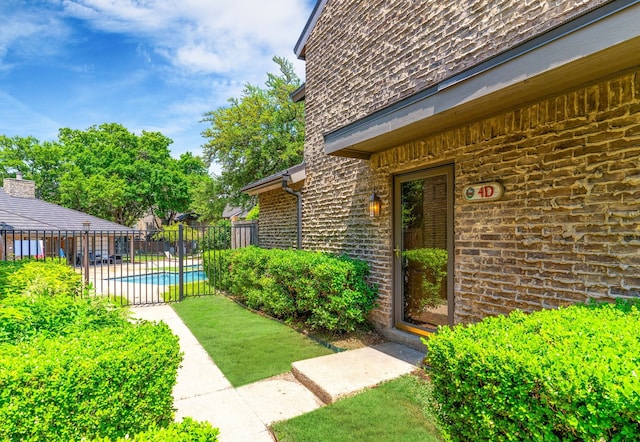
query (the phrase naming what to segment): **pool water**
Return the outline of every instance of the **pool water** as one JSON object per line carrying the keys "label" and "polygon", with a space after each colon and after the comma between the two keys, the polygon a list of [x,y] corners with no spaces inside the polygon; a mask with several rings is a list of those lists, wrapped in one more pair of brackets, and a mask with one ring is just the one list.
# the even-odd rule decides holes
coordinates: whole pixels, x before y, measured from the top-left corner
{"label": "pool water", "polygon": [[[175,285],[179,284],[179,272],[159,272],[157,273],[151,273],[125,277],[112,278],[112,280],[128,283],[159,285]],[[200,281],[204,281],[207,279],[205,273],[202,271],[185,271],[183,274],[185,283]]]}

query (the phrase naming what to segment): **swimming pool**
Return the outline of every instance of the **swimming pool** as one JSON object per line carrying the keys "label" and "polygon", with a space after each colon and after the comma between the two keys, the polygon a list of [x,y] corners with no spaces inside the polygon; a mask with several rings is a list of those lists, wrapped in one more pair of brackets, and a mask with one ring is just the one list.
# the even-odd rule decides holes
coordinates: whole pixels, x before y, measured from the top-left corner
{"label": "swimming pool", "polygon": [[[124,277],[111,278],[111,280],[126,283],[146,284],[155,285],[175,285],[179,284],[179,272],[157,272],[155,273],[150,273]],[[205,281],[207,278],[203,271],[185,271],[183,274],[185,283],[201,281]]]}

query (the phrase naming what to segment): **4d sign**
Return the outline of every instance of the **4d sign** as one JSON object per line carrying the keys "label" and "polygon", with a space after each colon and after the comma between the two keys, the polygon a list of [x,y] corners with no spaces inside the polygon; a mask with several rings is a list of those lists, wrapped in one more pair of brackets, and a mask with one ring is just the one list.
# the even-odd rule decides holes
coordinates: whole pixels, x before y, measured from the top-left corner
{"label": "4d sign", "polygon": [[502,197],[504,190],[502,184],[495,182],[488,183],[477,184],[466,186],[463,190],[464,200],[470,202],[493,201],[499,199]]}

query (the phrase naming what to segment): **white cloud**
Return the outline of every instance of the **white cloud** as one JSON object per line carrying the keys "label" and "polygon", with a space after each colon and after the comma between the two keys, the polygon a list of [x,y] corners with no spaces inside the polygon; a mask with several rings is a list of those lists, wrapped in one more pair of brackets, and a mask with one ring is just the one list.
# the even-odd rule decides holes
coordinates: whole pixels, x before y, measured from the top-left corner
{"label": "white cloud", "polygon": [[[54,139],[60,126],[84,129],[95,124],[116,121],[138,134],[142,130],[159,131],[175,141],[172,150],[176,156],[187,150],[200,153],[199,147],[207,141],[199,135],[208,125],[201,122],[204,114],[226,104],[229,97],[239,97],[246,83],[263,86],[267,72],[274,72],[277,67],[271,60],[275,54],[292,60],[300,77],[304,76],[304,63],[294,60],[293,47],[312,8],[311,0],[41,0],[0,0],[0,77],[9,78],[14,64],[51,55],[50,59],[36,65],[45,74],[51,66],[84,77],[61,92],[64,98],[52,105],[48,96],[30,97],[28,93],[17,94],[25,102],[20,102],[0,89],[0,134],[31,135],[41,139]],[[74,58],[77,48],[87,49],[93,41],[84,34],[85,28],[119,36],[136,47],[136,55],[145,62],[120,76],[106,77],[99,60]],[[109,40],[100,36],[102,42]]]}
{"label": "white cloud", "polygon": [[145,45],[162,57],[177,70],[186,73],[233,74],[247,71],[253,77],[246,81],[255,80],[257,73],[263,74],[273,68],[269,57],[277,55],[293,58],[292,48],[310,10],[306,0],[235,0],[231,1],[185,0],[178,2],[174,0],[63,0],[64,12],[70,16],[86,21],[93,27],[102,31],[133,34],[145,40]]}
{"label": "white cloud", "polygon": [[202,45],[191,45],[187,46],[184,46],[177,49],[175,60],[176,63],[183,66],[192,71],[201,72],[224,72],[228,71],[231,65],[231,60],[227,59],[223,60],[219,55]]}
{"label": "white cloud", "polygon": [[9,50],[20,53],[23,60],[32,57],[41,57],[51,55],[57,52],[58,46],[55,42],[60,39],[64,39],[69,34],[65,25],[54,16],[38,14],[28,11],[12,11],[8,14],[4,9],[9,5],[1,5],[0,10],[0,66],[2,66],[4,58]]}

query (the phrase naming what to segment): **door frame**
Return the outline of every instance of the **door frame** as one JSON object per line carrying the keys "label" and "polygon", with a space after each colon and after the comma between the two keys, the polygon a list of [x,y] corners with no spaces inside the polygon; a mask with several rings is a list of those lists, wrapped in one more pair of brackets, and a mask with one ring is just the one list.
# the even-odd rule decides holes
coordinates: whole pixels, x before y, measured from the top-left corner
{"label": "door frame", "polygon": [[393,240],[392,244],[393,250],[393,316],[395,328],[415,334],[424,336],[434,333],[436,329],[424,329],[403,321],[403,277],[401,252],[403,243],[402,233],[402,212],[401,207],[402,203],[401,192],[402,183],[437,176],[445,175],[447,184],[447,250],[448,254],[447,271],[447,283],[448,325],[452,326],[454,322],[454,255],[454,204],[455,194],[454,163],[435,166],[393,175],[393,199],[392,224]]}

